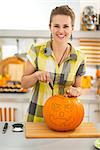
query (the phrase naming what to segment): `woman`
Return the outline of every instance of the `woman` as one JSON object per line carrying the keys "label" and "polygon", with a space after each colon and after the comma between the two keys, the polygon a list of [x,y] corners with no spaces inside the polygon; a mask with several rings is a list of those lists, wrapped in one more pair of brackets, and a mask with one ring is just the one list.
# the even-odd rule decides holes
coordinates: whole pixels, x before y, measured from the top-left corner
{"label": "woman", "polygon": [[43,121],[43,118],[42,109],[45,102],[50,96],[58,94],[61,94],[67,97],[75,97],[80,96],[81,92],[81,78],[82,76],[85,72],[84,56],[82,55],[80,51],[75,50],[69,42],[68,42],[70,37],[72,34],[74,27],[75,16],[73,10],[66,5],[58,7],[57,7],[51,11],[50,21],[49,25],[51,33],[51,40],[43,44],[35,46],[34,48],[33,44],[27,54],[28,60],[26,64],[25,70],[24,74],[22,78],[22,87],[27,88],[33,87],[32,92],[31,100],[30,103],[27,117],[27,121],[36,122],[40,121],[39,122]]}

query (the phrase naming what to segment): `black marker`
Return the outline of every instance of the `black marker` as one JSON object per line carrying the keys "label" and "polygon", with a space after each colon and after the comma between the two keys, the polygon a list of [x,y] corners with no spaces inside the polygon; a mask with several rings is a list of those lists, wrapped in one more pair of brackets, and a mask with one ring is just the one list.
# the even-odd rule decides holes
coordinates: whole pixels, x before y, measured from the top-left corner
{"label": "black marker", "polygon": [[8,126],[8,123],[5,123],[3,128],[2,133],[5,134],[7,130]]}

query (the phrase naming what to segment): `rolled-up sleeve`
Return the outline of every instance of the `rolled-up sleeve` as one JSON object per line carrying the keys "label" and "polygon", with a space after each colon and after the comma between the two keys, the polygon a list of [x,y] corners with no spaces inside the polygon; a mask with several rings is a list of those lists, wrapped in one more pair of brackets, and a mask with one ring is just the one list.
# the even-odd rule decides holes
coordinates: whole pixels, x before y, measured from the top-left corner
{"label": "rolled-up sleeve", "polygon": [[28,59],[36,69],[37,66],[36,65],[37,54],[36,56],[36,50],[34,46],[33,44],[27,52],[27,55],[26,55]]}
{"label": "rolled-up sleeve", "polygon": [[83,60],[80,65],[77,71],[76,76],[83,76],[86,72],[86,64],[85,60]]}

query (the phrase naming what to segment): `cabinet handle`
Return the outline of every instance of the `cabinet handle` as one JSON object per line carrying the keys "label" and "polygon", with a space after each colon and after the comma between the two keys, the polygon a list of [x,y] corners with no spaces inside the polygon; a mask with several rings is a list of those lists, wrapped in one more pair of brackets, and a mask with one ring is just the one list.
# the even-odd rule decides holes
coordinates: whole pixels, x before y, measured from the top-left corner
{"label": "cabinet handle", "polygon": [[12,111],[10,106],[9,108],[9,121],[13,120],[12,119]]}
{"label": "cabinet handle", "polygon": [[7,108],[5,106],[4,111],[4,121],[7,121]]}
{"label": "cabinet handle", "polygon": [[3,120],[2,115],[2,108],[0,108],[0,122]]}
{"label": "cabinet handle", "polygon": [[99,111],[100,113],[100,109],[96,109],[96,110],[93,111],[96,112],[98,113]]}

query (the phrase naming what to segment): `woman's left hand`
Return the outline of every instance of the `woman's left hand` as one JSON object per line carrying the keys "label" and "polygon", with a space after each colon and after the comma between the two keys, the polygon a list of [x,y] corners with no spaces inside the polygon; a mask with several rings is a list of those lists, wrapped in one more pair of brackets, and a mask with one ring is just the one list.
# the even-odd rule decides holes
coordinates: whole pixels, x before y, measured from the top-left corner
{"label": "woman's left hand", "polygon": [[67,97],[77,97],[81,95],[82,91],[81,87],[76,87],[70,86],[65,92],[64,96]]}

